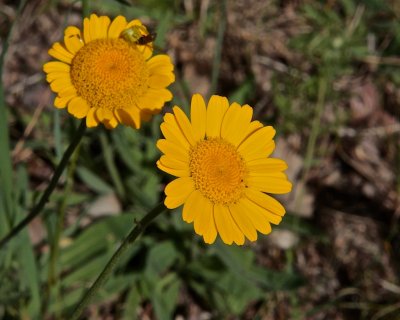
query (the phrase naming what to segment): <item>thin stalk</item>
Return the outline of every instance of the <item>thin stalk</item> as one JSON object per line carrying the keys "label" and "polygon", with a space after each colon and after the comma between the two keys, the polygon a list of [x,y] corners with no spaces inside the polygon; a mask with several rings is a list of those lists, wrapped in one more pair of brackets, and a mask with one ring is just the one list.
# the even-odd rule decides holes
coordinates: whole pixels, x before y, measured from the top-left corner
{"label": "thin stalk", "polygon": [[4,210],[4,214],[0,214],[0,234],[5,234],[11,226],[13,218],[15,217],[15,206],[12,189],[13,173],[11,159],[10,145],[8,125],[8,112],[5,100],[5,95],[2,78],[3,75],[5,58],[9,47],[11,36],[19,16],[26,3],[26,0],[20,2],[17,13],[5,40],[2,44],[2,50],[0,56],[0,146],[1,150],[0,155],[0,182],[1,184],[0,201],[2,201],[2,209]]}
{"label": "thin stalk", "polygon": [[[314,157],[316,142],[320,131],[321,119],[324,110],[325,100],[327,88],[327,81],[326,76],[322,75],[319,80],[318,95],[316,108],[316,112],[313,119],[311,131],[307,146],[305,158],[304,163],[304,170],[300,181],[305,183],[312,165],[312,161]],[[298,191],[295,201],[295,210],[297,210],[303,198],[304,194],[304,188]]]}
{"label": "thin stalk", "polygon": [[209,92],[209,96],[215,93],[219,76],[220,70],[222,51],[224,36],[226,28],[227,20],[227,11],[226,13],[227,1],[223,0],[218,4],[220,5],[219,16],[219,21],[217,37],[217,41],[214,55],[212,72],[211,79],[211,83]]}
{"label": "thin stalk", "polygon": [[54,190],[57,185],[59,179],[67,165],[70,158],[84,135],[86,128],[86,123],[84,118],[76,131],[74,136],[70,144],[65,152],[61,161],[55,170],[54,174],[48,186],[44,192],[38,203],[34,207],[29,214],[8,233],[4,238],[0,240],[0,249],[2,248],[27,225],[37,216],[39,215],[47,202],[50,196]]}
{"label": "thin stalk", "polygon": [[[48,284],[48,296],[50,296],[52,287],[55,287],[55,292],[54,294],[56,302],[61,300],[60,289],[59,275],[59,271],[57,267],[58,263],[60,248],[59,244],[64,224],[65,213],[67,205],[67,200],[72,190],[74,179],[73,179],[75,171],[81,144],[79,144],[77,148],[72,157],[70,164],[67,169],[68,171],[65,189],[61,202],[59,206],[57,219],[54,236],[51,243],[50,248],[50,259],[49,263]],[[60,311],[58,308],[55,312],[55,318],[60,320]]]}
{"label": "thin stalk", "polygon": [[77,320],[80,316],[97,291],[105,282],[111,274],[114,268],[118,263],[120,259],[138,237],[153,220],[159,215],[165,211],[165,206],[161,203],[156,207],[146,214],[146,216],[141,220],[136,225],[124,240],[120,246],[117,250],[113,255],[103,270],[84,296],[69,319],[73,320]]}
{"label": "thin stalk", "polygon": [[111,146],[104,131],[100,131],[100,141],[103,151],[104,158],[106,166],[111,176],[111,178],[115,187],[117,191],[118,196],[123,199],[125,199],[125,189],[118,171],[115,164],[114,159],[114,154]]}
{"label": "thin stalk", "polygon": [[89,17],[90,13],[90,1],[88,0],[82,0],[82,18]]}
{"label": "thin stalk", "polygon": [[[394,135],[392,139],[395,145],[395,160],[396,158],[395,164],[398,164],[396,165],[395,166],[396,177],[397,183],[396,182],[397,189],[397,194],[400,194],[400,141],[398,138],[398,134],[396,139],[396,135]],[[397,108],[395,112],[397,119],[400,119],[400,109]]]}

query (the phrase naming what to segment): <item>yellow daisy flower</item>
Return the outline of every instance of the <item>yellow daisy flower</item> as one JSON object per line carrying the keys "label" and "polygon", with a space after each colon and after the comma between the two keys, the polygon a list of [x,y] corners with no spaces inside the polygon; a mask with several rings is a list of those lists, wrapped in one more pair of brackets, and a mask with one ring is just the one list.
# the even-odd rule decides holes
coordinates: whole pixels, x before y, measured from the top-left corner
{"label": "yellow daisy flower", "polygon": [[152,57],[152,37],[139,20],[133,20],[128,23],[123,16],[118,16],[112,21],[106,16],[99,16],[92,14],[89,18],[85,18],[83,22],[83,31],[71,25],[64,30],[64,44],[56,42],[49,51],[49,55],[58,60],[44,64],[44,70],[51,88],[57,95],[54,102],[56,108],[67,108],[68,112],[77,118],[86,118],[87,127],[95,127],[101,122],[108,128],[114,128],[120,123],[136,128],[140,128],[141,120],[148,120],[152,114],[158,113],[166,102],[172,100],[172,94],[166,87],[174,81],[173,65],[169,56],[161,54]]}
{"label": "yellow daisy flower", "polygon": [[275,130],[270,126],[265,127],[258,121],[251,121],[253,110],[249,105],[240,106],[237,102],[230,105],[227,98],[214,95],[209,101],[207,107],[201,95],[195,93],[191,102],[191,121],[177,105],[173,109],[173,114],[167,113],[160,127],[165,138],[158,141],[156,146],[164,153],[156,164],[160,169],[179,178],[166,185],[165,191],[165,206],[172,209],[183,205],[183,220],[189,223],[194,222],[194,229],[197,234],[203,236],[205,243],[213,243],[218,233],[224,243],[242,245],[247,237],[251,242],[257,240],[257,231],[266,234],[271,232],[271,223],[276,225],[280,223],[285,212],[284,207],[276,200],[265,193],[280,194],[291,192],[292,185],[283,172],[288,167],[284,160],[269,157],[275,148],[274,140]]}

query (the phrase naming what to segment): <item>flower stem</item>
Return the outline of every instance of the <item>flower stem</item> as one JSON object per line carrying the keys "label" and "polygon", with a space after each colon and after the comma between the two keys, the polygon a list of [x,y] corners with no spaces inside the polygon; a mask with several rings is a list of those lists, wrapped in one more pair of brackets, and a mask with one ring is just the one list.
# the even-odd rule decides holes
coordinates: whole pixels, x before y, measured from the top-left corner
{"label": "flower stem", "polygon": [[54,174],[48,186],[44,192],[41,198],[37,204],[26,217],[11,230],[4,238],[0,240],[0,249],[2,248],[27,225],[37,216],[40,214],[45,205],[53,191],[57,185],[58,181],[64,170],[69,160],[82,138],[85,132],[86,128],[86,123],[84,118],[81,123],[76,132],[69,146],[65,152],[59,164],[55,170]]}
{"label": "flower stem", "polygon": [[[64,193],[58,208],[56,225],[55,226],[54,235],[50,244],[50,252],[48,273],[47,292],[46,297],[48,300],[54,287],[54,300],[58,302],[62,301],[60,289],[61,289],[59,270],[58,269],[60,249],[60,240],[64,225],[64,221],[67,205],[67,201],[73,188],[74,180],[74,175],[79,155],[79,152],[81,144],[79,144],[74,152],[67,169],[67,174]],[[57,307],[55,310],[55,319],[61,319],[61,310],[60,308],[61,304],[56,303]]]}
{"label": "flower stem", "polygon": [[82,0],[82,18],[89,17],[90,13],[90,5],[89,0]]}
{"label": "flower stem", "polygon": [[227,12],[226,14],[227,0],[223,0],[218,4],[220,5],[219,9],[219,21],[216,46],[214,54],[212,74],[211,77],[211,83],[209,91],[209,97],[216,92],[218,79],[220,71],[221,59],[223,43],[225,31],[227,23]]}
{"label": "flower stem", "polygon": [[[5,99],[5,91],[2,79],[0,77],[0,159],[0,179],[1,183],[0,200],[1,201],[0,208],[4,210],[4,214],[0,214],[0,234],[2,235],[9,231],[12,219],[15,215],[16,208],[16,204],[13,197],[13,170],[11,158],[10,144],[8,120],[8,110]],[[5,39],[2,39],[2,49],[0,55],[0,75],[3,75],[4,65],[5,58],[9,47],[14,28],[16,26],[22,11],[27,1],[25,0],[20,2],[9,31]]]}
{"label": "flower stem", "polygon": [[[319,80],[318,91],[318,95],[316,107],[316,111],[313,119],[312,124],[310,136],[307,144],[306,153],[304,163],[304,170],[300,180],[305,185],[308,176],[313,163],[313,159],[315,155],[315,148],[318,136],[320,132],[321,126],[321,120],[324,110],[325,102],[327,87],[328,82],[325,75],[321,75]],[[304,186],[298,193],[295,198],[294,205],[295,210],[300,211],[299,207],[303,199],[304,193]]]}
{"label": "flower stem", "polygon": [[144,230],[158,215],[165,211],[165,206],[161,203],[156,206],[156,207],[146,214],[146,216],[141,220],[136,225],[124,240],[123,242],[117,250],[113,255],[103,270],[95,281],[86,293],[83,298],[78,305],[70,318],[72,320],[77,320],[96,292],[101,287],[111,274],[112,271],[119,261],[121,257]]}

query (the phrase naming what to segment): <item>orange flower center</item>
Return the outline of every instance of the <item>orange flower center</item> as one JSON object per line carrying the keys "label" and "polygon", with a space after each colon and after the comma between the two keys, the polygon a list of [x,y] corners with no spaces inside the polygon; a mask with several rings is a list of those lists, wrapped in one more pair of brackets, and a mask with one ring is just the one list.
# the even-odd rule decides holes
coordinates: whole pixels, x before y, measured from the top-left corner
{"label": "orange flower center", "polygon": [[189,165],[192,177],[196,188],[207,198],[212,202],[216,204],[229,204],[234,203],[243,197],[246,185],[245,180],[247,172],[245,162],[234,146],[230,143],[220,138],[208,138],[210,139],[201,141],[191,148],[189,155]]}
{"label": "orange flower center", "polygon": [[108,109],[112,111],[121,108],[128,108],[137,103],[139,98],[144,94],[148,87],[149,71],[145,60],[142,54],[137,50],[136,46],[131,45],[122,39],[98,39],[90,42],[81,48],[73,59],[71,65],[71,80],[79,95],[86,100],[91,107]]}

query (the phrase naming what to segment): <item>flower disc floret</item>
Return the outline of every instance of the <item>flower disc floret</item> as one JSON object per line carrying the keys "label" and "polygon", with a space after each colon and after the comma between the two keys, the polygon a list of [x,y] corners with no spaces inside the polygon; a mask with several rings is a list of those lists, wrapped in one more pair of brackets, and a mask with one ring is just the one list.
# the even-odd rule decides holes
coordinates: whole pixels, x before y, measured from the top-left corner
{"label": "flower disc floret", "polygon": [[149,71],[142,53],[122,39],[98,39],[91,42],[78,51],[71,64],[71,77],[72,83],[76,89],[79,96],[90,102],[90,105],[95,108],[103,108],[112,111],[138,104],[138,97],[141,97],[148,87]]}
{"label": "flower disc floret", "polygon": [[232,144],[219,138],[212,138],[197,142],[195,146],[190,149],[189,154],[189,165],[191,176],[193,179],[195,188],[214,204],[221,204],[226,205],[235,203],[243,196],[245,185],[246,167],[243,159]]}

